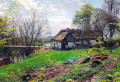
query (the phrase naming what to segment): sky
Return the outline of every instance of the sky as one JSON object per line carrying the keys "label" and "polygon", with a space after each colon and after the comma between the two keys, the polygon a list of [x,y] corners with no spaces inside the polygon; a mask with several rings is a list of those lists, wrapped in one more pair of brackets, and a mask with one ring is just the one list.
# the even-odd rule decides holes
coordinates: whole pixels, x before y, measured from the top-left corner
{"label": "sky", "polygon": [[[53,36],[58,33],[61,29],[70,28],[76,28],[72,25],[72,21],[75,15],[76,11],[79,11],[83,5],[88,3],[92,4],[94,8],[98,8],[102,7],[103,1],[101,0],[17,0],[19,7],[19,13],[20,13],[24,15],[29,11],[32,9],[35,9],[46,14],[46,16],[49,22],[49,29],[50,27],[49,31],[50,31],[52,36]],[[6,9],[12,1],[15,1],[13,0],[0,0],[0,14],[2,14],[4,9]]]}

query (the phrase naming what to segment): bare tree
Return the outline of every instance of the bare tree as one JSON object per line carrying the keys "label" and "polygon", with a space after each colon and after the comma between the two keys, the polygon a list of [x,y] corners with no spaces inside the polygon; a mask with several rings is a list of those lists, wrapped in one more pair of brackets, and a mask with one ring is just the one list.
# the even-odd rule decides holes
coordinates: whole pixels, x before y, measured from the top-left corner
{"label": "bare tree", "polygon": [[117,16],[119,14],[120,10],[120,0],[103,0],[104,2],[104,6],[103,6],[106,11],[110,14],[114,16]]}
{"label": "bare tree", "polygon": [[28,16],[24,16],[22,19],[21,17],[19,21],[20,35],[22,39],[24,43],[25,41],[25,45],[26,45],[28,49],[27,50],[27,56],[29,54],[31,50],[31,46],[35,45],[35,43],[38,38],[39,37],[40,37],[43,32],[47,29],[47,19],[45,15],[46,14],[40,13],[37,11],[33,11],[32,13],[27,15]]}
{"label": "bare tree", "polygon": [[[92,24],[95,29],[101,34],[101,36],[100,40],[104,43],[106,43],[106,41],[110,42],[111,40],[111,35],[110,37],[111,31],[109,27],[110,23],[109,25],[109,20],[115,21],[118,22],[116,20],[117,18],[105,11],[101,9],[96,9],[95,8],[94,13],[92,21]],[[110,24],[113,26],[111,27],[116,27],[116,23],[114,26],[114,24]],[[112,32],[116,32],[114,29]],[[105,44],[108,45],[109,47],[109,44]]]}
{"label": "bare tree", "polygon": [[119,15],[120,9],[120,0],[103,0],[104,2],[103,10],[104,9],[106,11],[108,11],[106,12],[110,14],[108,21],[109,27],[108,25],[110,32],[110,38],[112,39],[115,32],[116,31],[112,31],[115,30],[117,27],[114,25],[109,23],[117,23],[117,20],[115,18]]}
{"label": "bare tree", "polygon": [[13,29],[16,29],[12,31],[11,34],[11,41],[12,45],[15,45],[15,38],[16,32],[15,34],[17,26],[16,23],[16,16],[12,16],[11,23],[12,23],[10,27]]}
{"label": "bare tree", "polygon": [[103,41],[108,40],[109,40],[109,39],[108,35],[110,31],[107,29],[108,21],[107,20],[107,16],[108,14],[103,10],[99,9],[95,9],[94,12],[93,19],[92,20],[92,24],[95,30],[98,30],[96,31],[100,32],[102,39],[101,37],[101,41],[105,42]]}

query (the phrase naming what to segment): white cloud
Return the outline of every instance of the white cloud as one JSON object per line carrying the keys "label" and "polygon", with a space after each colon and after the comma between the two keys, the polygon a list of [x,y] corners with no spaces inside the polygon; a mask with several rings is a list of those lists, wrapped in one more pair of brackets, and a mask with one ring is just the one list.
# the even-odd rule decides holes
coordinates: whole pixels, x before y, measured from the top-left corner
{"label": "white cloud", "polygon": [[[74,12],[80,10],[81,7],[85,4],[89,2],[89,0],[61,0],[64,2],[62,3],[66,3],[64,4],[66,5],[62,4],[56,6],[56,4],[51,5],[53,4],[50,5],[50,7],[49,5],[47,9],[49,13],[61,13],[61,15],[56,15],[49,18],[49,21],[51,29],[53,35],[57,34],[61,29],[71,28],[75,28],[76,27],[72,26],[72,21],[71,17],[69,17],[70,18],[66,17],[66,14],[68,16],[70,14],[73,13],[71,14],[76,13]],[[66,13],[70,13],[68,14]]]}
{"label": "white cloud", "polygon": [[55,4],[50,4],[48,8],[47,9],[48,13],[52,14],[56,14],[65,15],[67,14],[67,11],[66,10],[62,8],[58,8]]}
{"label": "white cloud", "polygon": [[2,8],[2,6],[4,5],[0,4],[0,8]]}
{"label": "white cloud", "polygon": [[0,9],[2,10],[7,9],[6,5],[7,7],[7,3],[3,3],[1,4],[0,5]]}
{"label": "white cloud", "polygon": [[39,7],[37,3],[38,2],[36,2],[32,0],[19,0],[17,1],[21,4],[28,10],[34,9],[35,11],[35,9],[38,10],[42,10],[42,7]]}
{"label": "white cloud", "polygon": [[82,6],[90,1],[91,0],[62,0],[63,2],[67,4],[68,3],[72,3],[69,5],[76,3],[76,5],[79,4],[77,5]]}
{"label": "white cloud", "polygon": [[5,9],[4,5],[6,4],[0,4],[0,15],[4,15],[4,12],[1,10]]}
{"label": "white cloud", "polygon": [[72,20],[63,16],[54,16],[50,18],[49,21],[50,27],[53,35],[57,34],[61,29],[72,28],[72,24],[71,26],[72,22]]}
{"label": "white cloud", "polygon": [[[90,0],[55,0],[53,3],[52,0],[42,0],[44,1],[40,0],[18,0],[18,2],[24,6],[27,10],[31,10],[31,9],[35,10],[36,9],[40,11],[42,11],[46,13],[47,13],[47,15],[49,22],[50,27],[53,35],[54,35],[60,31],[62,29],[69,28],[73,28],[72,24],[71,26],[72,22],[72,18],[74,17],[76,11],[79,11],[82,6],[87,3],[89,3]],[[59,1],[59,5],[58,3]]]}
{"label": "white cloud", "polygon": [[91,0],[74,0],[81,6],[82,6],[90,1]]}
{"label": "white cloud", "polygon": [[4,15],[4,12],[0,11],[0,15]]}

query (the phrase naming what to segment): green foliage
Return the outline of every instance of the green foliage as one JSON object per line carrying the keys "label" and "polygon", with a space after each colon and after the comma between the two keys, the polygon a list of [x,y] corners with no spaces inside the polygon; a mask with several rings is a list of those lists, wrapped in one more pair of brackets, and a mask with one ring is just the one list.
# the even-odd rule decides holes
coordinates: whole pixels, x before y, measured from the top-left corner
{"label": "green foliage", "polygon": [[17,3],[17,1],[13,1],[9,6],[8,9],[5,9],[5,16],[9,18],[7,19],[11,19],[13,15],[17,14],[18,8],[19,10]]}
{"label": "green foliage", "polygon": [[108,76],[112,77],[114,82],[120,81],[120,72],[115,72],[114,75],[108,74]]}
{"label": "green foliage", "polygon": [[4,15],[5,16],[0,18],[1,19],[0,24],[0,45],[2,45],[6,43],[7,43],[8,40],[11,40],[11,38],[4,38],[2,37],[3,35],[6,36],[12,31],[16,30],[16,28],[12,29],[14,28],[8,27],[7,26],[11,25],[11,22],[10,22],[12,19],[12,15],[13,17],[16,13],[17,14],[18,7],[16,1],[12,2],[8,8],[9,9],[5,9]]}
{"label": "green foliage", "polygon": [[0,45],[2,45],[6,43],[7,43],[8,40],[11,40],[11,38],[6,38],[1,40],[0,41]]}
{"label": "green foliage", "polygon": [[100,53],[101,54],[103,54],[109,51],[105,49],[107,48],[101,46],[100,48],[94,48],[96,47],[89,49],[88,50],[88,55],[92,55],[93,52],[96,51]]}
{"label": "green foliage", "polygon": [[11,52],[11,55],[17,54],[21,52],[20,50],[15,50]]}
{"label": "green foliage", "polygon": [[119,35],[113,40],[119,40],[120,42],[120,35]]}
{"label": "green foliage", "polygon": [[93,13],[92,12],[93,8],[91,4],[88,4],[84,5],[81,9],[81,11],[77,11],[75,16],[73,20],[73,24],[80,26],[80,25],[85,26],[90,25],[91,16]]}
{"label": "green foliage", "polygon": [[6,38],[2,39],[2,35],[4,34],[5,35],[9,34],[7,33],[11,31],[12,30],[8,27],[4,27],[4,22],[6,21],[1,21],[0,24],[0,45],[2,45],[6,43],[8,39],[9,40],[12,38]]}
{"label": "green foliage", "polygon": [[90,48],[92,49],[88,49],[88,55],[93,55],[91,54],[95,51],[99,51],[98,50],[97,48]]}

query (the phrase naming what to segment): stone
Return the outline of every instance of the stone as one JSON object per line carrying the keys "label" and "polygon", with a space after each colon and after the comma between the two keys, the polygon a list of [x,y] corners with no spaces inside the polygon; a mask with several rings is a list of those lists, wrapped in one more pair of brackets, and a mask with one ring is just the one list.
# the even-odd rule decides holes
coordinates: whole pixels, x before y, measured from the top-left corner
{"label": "stone", "polygon": [[69,59],[65,62],[63,63],[65,64],[72,64],[73,62],[73,61]]}

